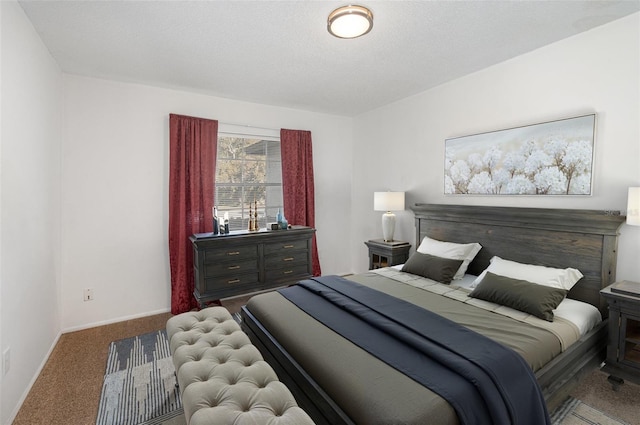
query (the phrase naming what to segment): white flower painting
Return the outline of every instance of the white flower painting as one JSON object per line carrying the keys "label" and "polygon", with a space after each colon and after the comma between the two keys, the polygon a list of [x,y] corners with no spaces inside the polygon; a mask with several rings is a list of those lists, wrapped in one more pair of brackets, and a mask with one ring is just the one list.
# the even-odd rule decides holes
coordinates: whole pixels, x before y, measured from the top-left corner
{"label": "white flower painting", "polygon": [[521,127],[449,139],[445,140],[445,173],[444,194],[526,195],[590,195],[594,144],[595,114]]}

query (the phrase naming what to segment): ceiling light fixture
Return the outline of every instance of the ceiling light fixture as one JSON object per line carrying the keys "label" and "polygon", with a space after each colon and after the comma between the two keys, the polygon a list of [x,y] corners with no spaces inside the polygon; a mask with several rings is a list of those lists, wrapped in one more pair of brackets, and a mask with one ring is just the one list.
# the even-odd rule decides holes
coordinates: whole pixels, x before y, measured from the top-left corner
{"label": "ceiling light fixture", "polygon": [[373,14],[368,8],[357,5],[348,5],[337,8],[329,14],[327,22],[327,28],[329,32],[336,37],[345,39],[356,38],[368,33],[373,28]]}

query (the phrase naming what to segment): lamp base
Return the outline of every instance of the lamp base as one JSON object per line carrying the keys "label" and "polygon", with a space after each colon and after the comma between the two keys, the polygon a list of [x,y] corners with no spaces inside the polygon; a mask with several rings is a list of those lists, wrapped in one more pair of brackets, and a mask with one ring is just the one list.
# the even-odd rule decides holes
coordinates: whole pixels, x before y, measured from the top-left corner
{"label": "lamp base", "polygon": [[382,222],[383,238],[385,242],[392,242],[394,234],[396,215],[389,211],[382,215]]}

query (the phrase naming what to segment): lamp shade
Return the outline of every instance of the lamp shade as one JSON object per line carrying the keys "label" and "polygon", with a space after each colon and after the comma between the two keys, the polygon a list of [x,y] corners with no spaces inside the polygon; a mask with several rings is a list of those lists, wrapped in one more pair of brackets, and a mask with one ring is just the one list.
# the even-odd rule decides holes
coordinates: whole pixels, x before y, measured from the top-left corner
{"label": "lamp shade", "polygon": [[327,21],[327,30],[333,35],[339,38],[357,38],[369,32],[373,25],[373,15],[371,11],[365,7],[356,5],[348,5],[336,9],[331,12]]}
{"label": "lamp shade", "polygon": [[628,200],[626,222],[627,224],[636,226],[640,226],[640,187],[630,187],[628,190]]}
{"label": "lamp shade", "polygon": [[405,209],[405,192],[374,192],[374,211],[397,211]]}

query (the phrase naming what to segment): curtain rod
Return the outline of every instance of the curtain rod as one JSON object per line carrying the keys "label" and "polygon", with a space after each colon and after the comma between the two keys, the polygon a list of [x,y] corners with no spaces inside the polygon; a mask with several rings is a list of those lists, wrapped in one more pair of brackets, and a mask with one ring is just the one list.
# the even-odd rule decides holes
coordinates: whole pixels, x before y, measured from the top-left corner
{"label": "curtain rod", "polygon": [[245,124],[234,123],[224,122],[219,122],[219,124],[233,126],[244,127],[254,129],[264,130],[275,131],[279,131],[282,129],[276,128],[272,128],[256,126]]}
{"label": "curtain rod", "polygon": [[269,140],[278,141],[279,137],[275,135],[260,134],[258,133],[254,134],[250,134],[237,132],[222,131],[221,134],[225,135],[247,137],[264,139],[265,140]]}

